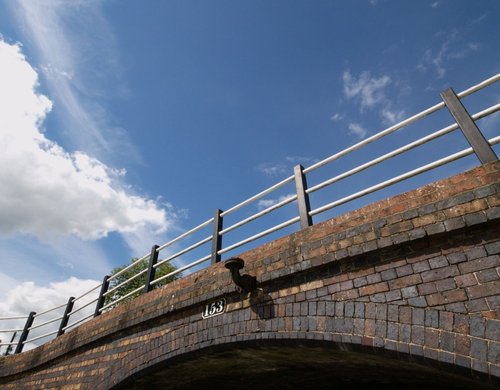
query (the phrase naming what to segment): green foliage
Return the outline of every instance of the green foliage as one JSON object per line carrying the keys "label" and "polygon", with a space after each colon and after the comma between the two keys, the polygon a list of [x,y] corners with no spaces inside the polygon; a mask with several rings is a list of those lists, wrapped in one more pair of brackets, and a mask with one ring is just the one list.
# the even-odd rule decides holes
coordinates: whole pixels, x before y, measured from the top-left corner
{"label": "green foliage", "polygon": [[[135,275],[139,274],[141,271],[145,271],[141,275],[133,279],[116,289],[110,294],[106,296],[105,305],[116,300],[145,285],[147,274],[147,269],[149,260],[146,259],[139,262],[115,278],[110,281],[108,291],[119,285]],[[175,266],[169,263],[165,263],[156,268],[155,279],[168,274],[176,270]],[[156,288],[164,285],[180,277],[181,273],[168,277],[155,284]],[[142,289],[137,292],[122,300],[116,305],[130,301],[143,293]],[[115,268],[111,271],[111,276],[118,273],[128,266],[128,265],[123,265],[123,266]],[[133,258],[129,265],[134,263],[137,259]]]}

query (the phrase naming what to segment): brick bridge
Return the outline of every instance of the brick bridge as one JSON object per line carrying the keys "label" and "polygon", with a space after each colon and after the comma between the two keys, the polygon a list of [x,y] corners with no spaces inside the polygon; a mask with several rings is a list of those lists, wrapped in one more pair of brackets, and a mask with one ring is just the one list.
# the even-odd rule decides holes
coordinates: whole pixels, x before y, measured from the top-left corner
{"label": "brick bridge", "polygon": [[[257,289],[248,294],[238,292],[224,263],[218,263],[122,305],[33,350],[0,359],[0,388],[89,388],[93,389],[188,388],[314,388],[359,384],[379,384],[409,388],[448,388],[481,389],[498,388],[500,381],[500,230],[499,163],[495,162],[365,207],[302,230],[239,255],[246,262],[242,272],[257,277]],[[225,300],[225,313],[204,319],[201,314],[215,302],[214,310],[222,307],[221,298]]]}

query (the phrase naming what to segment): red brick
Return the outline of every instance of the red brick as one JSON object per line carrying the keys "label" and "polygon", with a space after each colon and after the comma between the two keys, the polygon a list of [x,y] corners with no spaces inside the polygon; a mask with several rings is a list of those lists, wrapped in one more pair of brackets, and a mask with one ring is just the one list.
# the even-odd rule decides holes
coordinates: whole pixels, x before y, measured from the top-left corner
{"label": "red brick", "polygon": [[453,265],[452,266],[444,267],[441,268],[428,271],[425,271],[421,273],[423,282],[427,282],[434,281],[447,278],[458,275],[459,273],[457,266]]}
{"label": "red brick", "polygon": [[[222,263],[192,274],[161,289],[157,289],[82,325],[77,329],[35,350],[0,359],[0,380],[4,388],[20,388],[77,386],[81,378],[89,379],[88,388],[96,388],[95,379],[107,384],[101,363],[114,368],[111,378],[120,380],[119,372],[125,370],[127,375],[138,367],[145,367],[160,356],[180,352],[186,347],[196,349],[196,344],[229,336],[256,337],[264,325],[274,331],[314,329],[331,332],[330,320],[353,312],[353,305],[368,318],[365,335],[357,341],[366,346],[374,345],[381,340],[368,337],[385,333],[385,319],[392,319],[390,331],[400,343],[387,344],[394,350],[408,352],[408,342],[417,342],[420,346],[422,330],[424,335],[423,356],[435,359],[446,355],[436,352],[439,347],[450,350],[454,342],[455,357],[472,358],[478,366],[489,364],[480,360],[487,353],[495,353],[495,349],[486,350],[486,346],[496,346],[492,330],[483,324],[500,319],[500,287],[495,275],[499,266],[498,247],[493,241],[499,231],[498,223],[492,220],[481,231],[481,226],[436,237],[418,238],[409,236],[412,241],[393,249],[405,249],[404,254],[391,253],[393,247],[379,248],[380,262],[394,259],[377,268],[381,273],[397,266],[406,255],[415,273],[407,273],[411,268],[396,268],[399,278],[381,283],[380,273],[374,274],[374,266],[357,270],[353,267],[356,262],[347,257],[337,263],[344,272],[340,276],[314,279],[322,269],[300,259],[298,248],[310,248],[305,252],[310,256],[324,253],[323,247],[310,243],[328,235],[353,233],[344,243],[357,242],[364,251],[367,240],[375,240],[374,231],[361,230],[361,226],[369,221],[379,230],[385,226],[376,222],[383,216],[388,222],[385,229],[389,234],[389,241],[399,239],[392,235],[410,226],[406,221],[416,213],[408,208],[421,209],[425,217],[414,218],[422,223],[434,220],[426,229],[445,215],[434,212],[432,202],[443,200],[482,185],[500,182],[500,163],[489,164],[404,194],[374,204],[303,230],[291,236],[268,243],[241,255],[245,260],[245,272],[258,277],[263,286],[273,285],[268,296],[274,303],[276,320],[262,321],[258,314],[271,317],[270,301],[260,313],[247,297],[238,296],[235,287]],[[369,303],[371,297],[397,295],[404,287],[403,297],[412,299],[417,290],[438,308],[415,309],[400,302],[401,306]],[[202,320],[198,309],[220,294],[234,294],[235,300],[230,304],[231,310],[224,315],[207,321]],[[485,189],[475,193],[482,200],[448,208],[447,212],[460,214],[459,218],[479,212],[487,203],[500,205],[500,198]],[[441,255],[446,256],[450,262],[459,266],[430,271],[428,260]],[[335,293],[331,296],[321,294],[323,302],[318,302],[314,290],[323,284],[318,280],[324,280]],[[307,281],[308,296],[301,292],[302,303],[292,303],[296,288]],[[296,318],[289,311],[296,305],[306,308],[310,319]],[[373,284],[356,289],[352,287],[352,280],[362,277]],[[297,278],[279,273],[293,267],[297,270]],[[24,368],[37,370],[36,377],[20,372]],[[414,327],[415,323],[421,323],[424,313],[426,329]],[[336,250],[338,240],[323,240]],[[468,313],[459,314],[461,307],[467,308]],[[129,329],[135,329],[138,333],[127,335]],[[280,278],[272,281],[271,272]],[[368,294],[359,298],[358,291]],[[18,383],[5,383],[12,378]],[[364,321],[361,313],[356,321]],[[334,260],[325,257],[325,264]],[[342,331],[351,332],[346,325]],[[432,266],[443,265],[434,261]]]}
{"label": "red brick", "polygon": [[393,261],[389,262],[375,267],[375,271],[378,272],[379,272],[390,269],[395,268],[406,265],[407,264],[406,259],[401,259],[403,260]]}
{"label": "red brick", "polygon": [[446,304],[465,301],[467,300],[467,295],[464,290],[458,289],[456,290],[450,290],[428,295],[426,297],[427,303],[428,301],[429,306],[445,305]]}
{"label": "red brick", "polygon": [[389,288],[387,282],[381,282],[374,284],[370,285],[359,288],[359,294],[360,296],[371,295],[382,292],[385,292],[389,290]]}
{"label": "red brick", "polygon": [[439,330],[429,329],[431,328],[426,328],[424,332],[424,345],[431,348],[438,348],[439,344],[439,334],[440,334]]}
{"label": "red brick", "polygon": [[470,299],[474,299],[486,297],[500,294],[500,280],[493,281],[483,284],[470,287],[467,288],[467,293]]}
{"label": "red brick", "polygon": [[351,300],[359,297],[358,291],[355,289],[351,290],[349,290],[338,292],[333,295],[333,299],[337,301]]}
{"label": "red brick", "polygon": [[470,214],[487,209],[488,206],[486,201],[483,199],[478,199],[480,200],[475,200],[469,203],[465,203],[458,205],[452,207],[444,211],[447,218],[452,218],[465,215]]}
{"label": "red brick", "polygon": [[438,222],[438,217],[434,214],[427,214],[429,215],[421,216],[416,218],[412,221],[414,226],[417,227],[421,227],[433,224],[434,223]]}
{"label": "red brick", "polygon": [[422,282],[422,280],[420,276],[420,274],[412,274],[414,275],[410,275],[395,279],[389,281],[389,285],[391,290],[394,289],[398,289],[414,285],[416,285]]}
{"label": "red brick", "polygon": [[480,271],[485,269],[492,268],[500,266],[500,258],[497,256],[491,256],[487,257],[483,257],[478,259],[468,261],[464,263],[460,263],[458,266],[462,274],[465,274],[471,272]]}
{"label": "red brick", "polygon": [[366,268],[358,270],[351,272],[348,273],[350,279],[354,279],[360,277],[369,275],[374,273],[375,272],[373,267],[370,267]]}
{"label": "red brick", "polygon": [[467,287],[472,286],[477,284],[477,280],[474,274],[472,273],[467,273],[469,274],[461,275],[457,276],[454,278],[457,285],[457,287]]}
{"label": "red brick", "polygon": [[455,353],[466,356],[469,356],[470,352],[470,336],[461,334],[460,334],[456,336],[455,351]]}

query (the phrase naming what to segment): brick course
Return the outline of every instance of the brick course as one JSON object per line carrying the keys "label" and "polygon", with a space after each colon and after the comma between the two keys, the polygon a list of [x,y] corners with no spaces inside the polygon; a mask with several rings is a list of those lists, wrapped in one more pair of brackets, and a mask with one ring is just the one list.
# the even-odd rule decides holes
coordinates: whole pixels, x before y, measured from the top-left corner
{"label": "brick course", "polygon": [[[244,272],[257,276],[259,290],[247,297],[236,293],[229,274],[222,264],[214,265],[142,296],[74,329],[51,342],[18,355],[0,358],[0,385],[4,388],[39,388],[43,387],[108,389],[141,370],[185,353],[224,343],[283,338],[322,340],[327,343],[359,344],[377,351],[394,351],[403,359],[419,358],[468,369],[475,377],[497,383],[500,376],[500,266],[499,162],[485,165],[452,177],[362,208],[318,224],[239,255],[245,262]],[[204,304],[224,296],[228,302],[226,314],[206,319],[201,318]]]}

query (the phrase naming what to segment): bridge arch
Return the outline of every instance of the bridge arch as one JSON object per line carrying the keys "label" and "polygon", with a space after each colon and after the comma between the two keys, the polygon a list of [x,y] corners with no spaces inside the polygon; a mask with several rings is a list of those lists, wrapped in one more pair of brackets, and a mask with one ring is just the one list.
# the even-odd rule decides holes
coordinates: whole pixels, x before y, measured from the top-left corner
{"label": "bridge arch", "polygon": [[235,388],[245,390],[260,388],[269,389],[298,389],[305,388],[313,390],[337,388],[351,388],[361,385],[382,386],[386,388],[425,389],[494,389],[495,387],[485,381],[479,382],[470,376],[470,372],[446,363],[425,360],[408,354],[391,352],[379,347],[369,347],[359,344],[296,338],[299,334],[291,332],[281,339],[264,339],[241,342],[232,342],[215,345],[181,355],[153,365],[129,376],[112,388],[116,390],[131,390],[151,388],[158,388],[186,390],[193,389],[226,389]]}
{"label": "bridge arch", "polygon": [[[290,348],[300,349],[304,355],[316,353],[324,358],[322,377],[328,376],[337,353],[353,365],[355,352],[366,357],[365,365],[389,366],[398,358],[396,365],[418,375],[438,369],[441,376],[460,375],[463,387],[472,380],[477,388],[500,385],[500,260],[499,163],[493,163],[340,216],[274,241],[240,255],[245,263],[243,273],[256,277],[257,289],[249,293],[239,293],[224,263],[219,263],[145,294],[102,315],[33,350],[0,359],[0,387],[7,389],[38,388],[44,387],[106,389],[138,381],[147,373],[180,367],[190,360],[201,365],[209,357],[221,363],[231,363],[231,352],[244,356],[252,351],[257,361],[275,348],[277,356],[290,355]],[[221,299],[225,300],[220,312],[208,310]]]}

